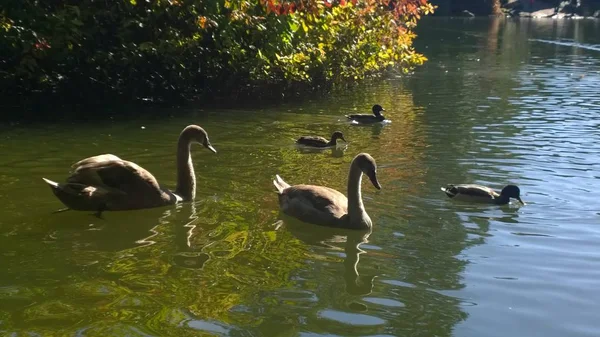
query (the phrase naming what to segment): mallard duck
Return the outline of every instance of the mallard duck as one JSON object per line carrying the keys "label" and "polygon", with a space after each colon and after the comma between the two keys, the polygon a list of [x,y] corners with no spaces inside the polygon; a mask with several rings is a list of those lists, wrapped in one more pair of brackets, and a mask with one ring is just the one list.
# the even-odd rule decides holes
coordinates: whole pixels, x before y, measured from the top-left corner
{"label": "mallard duck", "polygon": [[512,185],[505,186],[499,194],[492,189],[485,186],[473,184],[457,184],[455,185],[451,184],[441,188],[441,190],[445,192],[447,196],[453,199],[458,200],[489,203],[501,205],[508,204],[511,198],[517,199],[521,204],[525,205],[525,203],[521,200],[519,187]]}
{"label": "mallard duck", "polygon": [[377,168],[375,160],[368,153],[360,153],[352,160],[349,171],[347,192],[348,198],[336,190],[324,186],[306,185],[298,185],[290,186],[277,174],[273,183],[278,190],[280,208],[284,213],[302,221],[319,225],[352,229],[368,229],[372,227],[372,222],[364,208],[361,193],[361,182],[363,173],[367,175],[375,188],[382,189],[377,179]]}
{"label": "mallard duck", "polygon": [[210,143],[206,131],[197,125],[191,125],[184,128],[179,137],[177,148],[177,185],[174,192],[162,187],[151,173],[133,162],[123,160],[113,154],[104,154],[83,159],[72,166],[74,170],[65,183],[59,183],[43,178],[56,196],[64,205],[73,210],[96,211],[99,217],[104,210],[127,210],[149,208],[172,204],[182,201],[190,201],[195,197],[196,187],[196,181],[190,153],[191,143],[199,143],[216,154],[215,150]]}
{"label": "mallard duck", "polygon": [[385,120],[385,117],[380,112],[385,111],[380,104],[375,104],[372,108],[373,115],[367,114],[356,114],[346,115],[347,118],[360,124],[365,124],[381,122]]}
{"label": "mallard duck", "polygon": [[345,143],[346,141],[341,131],[335,131],[332,135],[330,140],[328,141],[326,138],[318,136],[303,136],[299,138],[296,142],[298,144],[314,147],[322,147],[320,148],[335,146],[338,139],[342,139]]}

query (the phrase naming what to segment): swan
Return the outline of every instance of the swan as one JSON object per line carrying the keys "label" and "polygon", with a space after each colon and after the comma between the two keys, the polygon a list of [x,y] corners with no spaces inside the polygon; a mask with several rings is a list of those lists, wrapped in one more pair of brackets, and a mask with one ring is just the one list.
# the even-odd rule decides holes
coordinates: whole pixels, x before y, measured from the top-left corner
{"label": "swan", "polygon": [[348,198],[336,190],[324,186],[308,185],[298,185],[290,186],[277,174],[273,183],[278,190],[280,208],[283,213],[296,218],[302,221],[319,225],[352,229],[367,229],[372,228],[372,222],[364,207],[361,194],[362,173],[366,174],[375,188],[382,189],[377,179],[377,168],[375,160],[368,153],[360,153],[351,162],[348,178],[348,186],[347,190]]}
{"label": "swan", "polygon": [[198,125],[188,125],[180,134],[177,146],[177,185],[174,192],[162,187],[150,172],[133,162],[124,160],[112,154],[103,154],[83,159],[72,165],[73,171],[65,183],[58,183],[48,179],[42,178],[50,187],[54,194],[68,209],[86,211],[96,211],[98,217],[104,211],[128,210],[150,208],[173,204],[194,199],[196,190],[196,181],[190,151],[191,143],[199,143],[214,153],[218,152],[210,143],[206,131]]}

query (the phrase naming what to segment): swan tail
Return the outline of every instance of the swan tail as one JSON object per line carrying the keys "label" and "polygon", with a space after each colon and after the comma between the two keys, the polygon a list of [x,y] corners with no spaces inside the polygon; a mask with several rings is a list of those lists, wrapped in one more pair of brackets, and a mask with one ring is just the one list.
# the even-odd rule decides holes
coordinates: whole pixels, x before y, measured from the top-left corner
{"label": "swan tail", "polygon": [[45,182],[54,190],[55,188],[59,188],[59,184],[58,183],[48,179],[44,178],[42,178],[44,181]]}
{"label": "swan tail", "polygon": [[104,190],[83,184],[69,183],[64,184],[55,182],[46,178],[42,178],[50,187],[53,193],[68,209],[77,210],[99,210],[103,204],[103,196],[106,194]]}
{"label": "swan tail", "polygon": [[273,181],[274,186],[277,188],[279,194],[280,194],[287,188],[291,186],[283,180],[279,175],[276,175],[274,180]]}

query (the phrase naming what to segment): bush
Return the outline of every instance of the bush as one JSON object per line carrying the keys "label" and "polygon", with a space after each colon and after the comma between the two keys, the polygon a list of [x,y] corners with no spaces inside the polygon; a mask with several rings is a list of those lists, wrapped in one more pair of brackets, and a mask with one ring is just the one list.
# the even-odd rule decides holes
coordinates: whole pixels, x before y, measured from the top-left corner
{"label": "bush", "polygon": [[331,2],[319,0],[167,0],[7,0],[0,13],[0,87],[6,98],[17,97],[54,96],[77,102],[98,101],[117,98],[167,100],[196,99],[217,94],[229,94],[263,86],[311,86],[333,84],[374,76],[391,67],[398,67],[406,71],[426,60],[412,49],[413,29],[420,16],[431,13],[434,8],[424,0],[335,0]]}

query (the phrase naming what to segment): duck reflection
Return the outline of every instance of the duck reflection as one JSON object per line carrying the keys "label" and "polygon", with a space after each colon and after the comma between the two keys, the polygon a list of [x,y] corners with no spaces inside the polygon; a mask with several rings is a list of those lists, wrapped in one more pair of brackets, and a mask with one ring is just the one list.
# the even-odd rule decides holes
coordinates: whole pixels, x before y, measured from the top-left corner
{"label": "duck reflection", "polygon": [[334,251],[341,250],[339,245],[344,243],[344,277],[346,288],[346,292],[352,295],[366,295],[371,293],[373,288],[374,275],[360,275],[358,268],[360,259],[360,255],[366,252],[359,247],[368,241],[373,229],[359,230],[333,228],[308,224],[282,214],[283,220],[279,220],[278,230],[288,230],[295,237],[308,245],[324,247]]}
{"label": "duck reflection", "polygon": [[338,158],[343,157],[344,153],[348,147],[348,143],[342,143],[332,147],[319,148],[313,147],[309,147],[301,145],[297,145],[296,147],[299,153],[306,154],[322,153],[330,151],[331,157]]}

